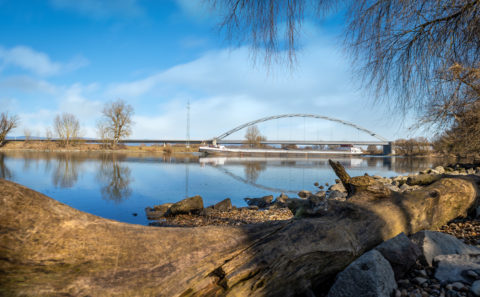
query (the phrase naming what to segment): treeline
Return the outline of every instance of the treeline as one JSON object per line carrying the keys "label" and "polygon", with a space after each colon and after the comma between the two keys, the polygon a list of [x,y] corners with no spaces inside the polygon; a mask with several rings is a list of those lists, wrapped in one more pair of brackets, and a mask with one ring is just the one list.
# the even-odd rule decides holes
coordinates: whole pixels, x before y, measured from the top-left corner
{"label": "treeline", "polygon": [[425,155],[433,153],[432,144],[429,140],[424,137],[416,137],[418,138],[403,139],[399,139],[394,142],[395,152],[396,154],[401,155],[413,156],[418,155]]}
{"label": "treeline", "polygon": [[[103,146],[108,147],[116,147],[121,139],[128,137],[131,133],[131,129],[133,124],[132,117],[134,113],[133,107],[119,99],[113,102],[109,102],[105,104],[102,110],[102,116],[97,123],[97,134]],[[83,134],[79,119],[73,114],[64,112],[63,114],[57,115],[53,121],[52,127],[48,127],[45,132],[45,139],[50,140],[57,140],[63,146],[68,146],[77,144],[83,141]],[[6,143],[6,137],[11,131],[19,126],[20,118],[16,115],[12,115],[7,112],[0,113],[0,147]],[[25,142],[31,141],[31,131],[25,127],[24,132]]]}

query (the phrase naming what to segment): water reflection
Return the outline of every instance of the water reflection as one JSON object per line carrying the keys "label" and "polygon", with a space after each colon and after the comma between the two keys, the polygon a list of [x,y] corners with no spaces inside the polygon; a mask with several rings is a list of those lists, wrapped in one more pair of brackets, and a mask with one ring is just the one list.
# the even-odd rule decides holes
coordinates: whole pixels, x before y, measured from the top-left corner
{"label": "water reflection", "polygon": [[[70,188],[74,187],[78,180],[79,172],[79,166],[85,161],[77,157],[79,156],[68,154],[58,154],[56,160],[56,165],[53,171],[52,178],[52,182],[55,187]],[[45,164],[45,171],[47,172],[50,168],[50,161],[48,160]]]}
{"label": "water reflection", "polygon": [[114,201],[118,203],[131,196],[132,192],[130,185],[133,180],[130,168],[126,165],[120,162],[125,159],[125,155],[110,154],[106,154],[102,156],[99,168],[96,176],[101,183],[101,193],[103,198]]}
{"label": "water reflection", "polygon": [[5,155],[2,153],[0,153],[0,178],[7,179],[11,179],[13,176],[12,172],[9,169],[6,164],[5,159]]}
{"label": "water reflection", "polygon": [[249,182],[254,183],[256,182],[258,178],[261,171],[265,171],[265,170],[267,166],[266,162],[247,162],[249,163],[245,163],[245,166],[244,170],[246,178]]}

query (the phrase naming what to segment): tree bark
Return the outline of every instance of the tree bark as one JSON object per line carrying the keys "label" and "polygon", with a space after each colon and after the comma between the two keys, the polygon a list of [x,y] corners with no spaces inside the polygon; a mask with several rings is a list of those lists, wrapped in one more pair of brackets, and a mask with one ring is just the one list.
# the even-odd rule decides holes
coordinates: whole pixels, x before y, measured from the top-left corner
{"label": "tree bark", "polygon": [[316,217],[253,225],[183,228],[149,227],[122,223],[97,217],[71,208],[39,193],[14,183],[0,179],[0,295],[27,295],[156,296],[293,296],[322,292],[335,275],[364,252],[401,232],[408,234],[424,229],[434,229],[457,217],[466,215],[468,209],[476,204],[478,178],[444,178],[427,187],[404,194],[393,193],[385,197],[363,195],[361,190],[344,202],[329,201],[327,210],[319,211]]}

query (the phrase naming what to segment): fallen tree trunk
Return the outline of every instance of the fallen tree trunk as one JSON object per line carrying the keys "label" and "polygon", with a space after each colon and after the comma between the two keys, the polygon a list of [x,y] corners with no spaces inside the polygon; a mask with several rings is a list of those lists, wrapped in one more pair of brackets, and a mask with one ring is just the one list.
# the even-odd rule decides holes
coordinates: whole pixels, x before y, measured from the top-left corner
{"label": "fallen tree trunk", "polygon": [[468,209],[476,204],[478,179],[471,178],[444,178],[427,187],[404,194],[392,193],[389,197],[375,198],[356,193],[346,202],[328,201],[328,209],[319,211],[317,217],[242,226],[215,226],[188,228],[160,228],[127,224],[100,218],[71,208],[39,193],[14,183],[0,179],[0,295],[165,296],[295,296],[322,291],[325,284],[357,257],[381,242],[403,232],[407,234],[424,229],[436,228],[457,217],[466,215]]}

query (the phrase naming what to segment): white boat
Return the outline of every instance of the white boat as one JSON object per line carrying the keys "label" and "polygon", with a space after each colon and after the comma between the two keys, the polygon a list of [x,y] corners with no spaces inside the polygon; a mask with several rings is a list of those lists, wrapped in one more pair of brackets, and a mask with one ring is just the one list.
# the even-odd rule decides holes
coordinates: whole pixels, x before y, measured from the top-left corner
{"label": "white boat", "polygon": [[360,155],[364,153],[360,148],[352,146],[343,146],[336,150],[312,150],[290,149],[279,149],[271,148],[267,149],[255,148],[233,148],[227,147],[220,145],[212,145],[208,146],[203,146],[199,148],[199,151],[207,154],[218,155],[247,155],[251,156],[256,155],[269,155],[292,156],[304,155],[311,156],[336,155]]}

